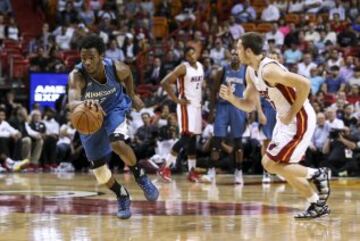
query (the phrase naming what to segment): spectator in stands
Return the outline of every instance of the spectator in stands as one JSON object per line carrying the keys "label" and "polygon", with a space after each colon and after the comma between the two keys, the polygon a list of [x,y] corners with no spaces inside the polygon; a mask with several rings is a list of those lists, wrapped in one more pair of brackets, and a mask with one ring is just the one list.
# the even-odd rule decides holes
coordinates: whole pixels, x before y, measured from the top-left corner
{"label": "spectator in stands", "polygon": [[352,104],[346,104],[343,109],[344,110],[343,113],[342,119],[344,123],[344,125],[350,128],[356,128],[356,127],[358,123],[357,119],[354,114],[354,108]]}
{"label": "spectator in stands", "polygon": [[329,12],[329,20],[331,21],[334,19],[334,15],[337,14],[339,15],[339,19],[342,21],[344,21],[346,17],[346,14],[345,9],[342,4],[340,0],[336,0],[335,3],[335,7],[331,8]]}
{"label": "spectator in stands", "polygon": [[102,8],[103,9],[99,11],[97,16],[99,19],[101,21],[105,19],[109,19],[111,23],[112,22],[116,20],[116,14],[115,12],[108,3],[105,2],[105,3]]}
{"label": "spectator in stands", "polygon": [[69,1],[67,1],[64,10],[60,12],[58,19],[58,22],[62,24],[63,25],[69,25],[75,23],[79,18],[78,13],[74,7],[73,2]]}
{"label": "spectator in stands", "polygon": [[10,17],[9,22],[5,29],[6,36],[7,38],[12,40],[19,41],[20,39],[20,31],[15,21],[15,19],[14,17]]}
{"label": "spectator in stands", "polygon": [[281,16],[283,16],[287,13],[288,7],[289,4],[287,0],[275,0],[277,1],[273,1],[273,4],[279,9]]}
{"label": "spectator in stands", "polygon": [[345,80],[339,76],[339,68],[337,65],[333,65],[335,66],[330,67],[329,72],[328,70],[327,75],[325,81],[326,89],[327,93],[331,93],[334,94],[340,90],[343,91],[345,88]]}
{"label": "spectator in stands", "polygon": [[215,47],[213,47],[210,51],[210,57],[216,65],[221,66],[224,64],[225,64],[227,55],[229,53],[227,53],[228,51],[224,48],[220,39],[218,37],[215,41]]}
{"label": "spectator in stands", "polygon": [[54,47],[50,49],[48,61],[46,67],[46,71],[59,73],[61,72],[65,72],[66,70],[64,61],[59,57],[59,53],[57,48],[55,47]]}
{"label": "spectator in stands", "polygon": [[18,171],[25,164],[27,164],[28,160],[18,161],[13,160],[11,157],[11,145],[16,142],[21,138],[21,133],[10,125],[9,124],[6,120],[6,116],[5,109],[1,108],[0,109],[0,173],[7,171],[5,170],[7,169],[13,171]]}
{"label": "spectator in stands", "polygon": [[5,31],[7,27],[4,20],[5,20],[4,17],[4,16],[0,11],[0,41],[4,40],[6,37],[6,31]]}
{"label": "spectator in stands", "polygon": [[196,20],[196,16],[195,13],[197,9],[197,5],[196,1],[192,0],[186,0],[183,2],[182,11],[176,17],[175,15],[175,20],[180,23],[184,22],[189,20],[193,22]]}
{"label": "spectator in stands", "polygon": [[154,6],[154,4],[152,0],[142,0],[140,4],[140,7],[148,13],[151,17],[153,16],[155,11]]}
{"label": "spectator in stands", "polygon": [[284,44],[284,35],[280,32],[278,28],[278,24],[277,23],[273,23],[272,25],[272,29],[271,31],[266,33],[265,36],[266,41],[270,40],[271,39],[275,40],[276,45],[280,47]]}
{"label": "spectator in stands", "polygon": [[349,128],[344,128],[341,130],[331,130],[328,138],[324,145],[323,152],[327,155],[327,159],[319,164],[321,166],[325,166],[330,168],[334,176],[342,176],[342,175],[346,176],[357,170],[358,166],[355,159],[354,160],[353,152],[357,147],[357,141],[358,141],[356,137],[351,135]]}
{"label": "spectator in stands", "polygon": [[312,57],[310,53],[304,53],[303,57],[303,61],[298,64],[298,69],[297,73],[306,77],[307,78],[311,78],[310,71],[312,68],[316,68],[318,66],[312,61]]}
{"label": "spectator in stands", "polygon": [[352,85],[356,85],[360,86],[360,66],[358,66],[354,68],[354,73],[353,77],[351,77],[348,81],[349,85],[354,86]]}
{"label": "spectator in stands", "polygon": [[135,59],[138,50],[138,46],[134,43],[134,37],[132,34],[128,33],[126,36],[125,42],[123,47],[123,51],[125,56],[125,61],[128,63],[132,63]]}
{"label": "spectator in stands", "polygon": [[55,110],[51,109],[52,108],[48,108],[45,110],[43,123],[44,123],[46,127],[46,131],[44,141],[44,146],[42,156],[42,160],[45,167],[48,167],[48,165],[54,165],[56,162],[56,152],[53,150],[56,150],[56,145],[58,140],[59,134],[59,128],[60,130],[59,124],[55,119],[56,114]]}
{"label": "spectator in stands", "polygon": [[341,48],[342,47],[354,47],[358,46],[359,42],[356,34],[354,30],[353,31],[353,26],[350,24],[348,24],[346,28],[338,34],[337,39],[337,41]]}
{"label": "spectator in stands", "polygon": [[56,35],[56,43],[62,51],[63,50],[69,50],[70,48],[70,44],[72,37],[72,33],[71,36],[69,32],[67,32],[67,27],[63,26],[61,26],[60,30],[60,34]]}
{"label": "spectator in stands", "polygon": [[31,150],[31,163],[35,164],[36,165],[40,165],[39,160],[42,152],[44,140],[43,139],[46,129],[45,125],[42,121],[41,111],[37,110],[33,110],[30,114],[29,128],[27,128],[31,141],[30,140]]}
{"label": "spectator in stands", "polygon": [[143,125],[136,130],[134,141],[134,151],[138,159],[139,160],[151,157],[155,154],[155,139],[157,135],[158,129],[156,126],[150,124],[151,118],[149,113],[145,112],[141,115],[141,116],[143,123]]}
{"label": "spectator in stands", "polygon": [[90,0],[89,3],[89,8],[96,13],[102,8],[102,1],[100,0]]}
{"label": "spectator in stands", "polygon": [[15,109],[19,106],[22,106],[19,103],[15,102],[15,92],[12,90],[7,90],[5,94],[5,99],[3,100],[1,100],[4,106],[6,112],[6,116],[10,118]]}
{"label": "spectator in stands", "polygon": [[329,41],[334,45],[336,45],[337,41],[337,34],[332,28],[330,23],[328,23],[325,25],[325,29],[327,33],[327,34],[325,38],[325,41]]}
{"label": "spectator in stands", "polygon": [[248,0],[244,0],[242,4],[241,1],[237,1],[237,4],[233,6],[232,10],[231,8],[231,13],[235,18],[237,22],[250,22],[255,20],[256,18],[256,12],[254,8],[250,5],[250,1]]}
{"label": "spectator in stands", "polygon": [[295,64],[299,62],[302,58],[302,53],[298,48],[297,44],[295,43],[291,43],[291,48],[287,49],[284,53],[284,60],[286,65],[293,64]]}
{"label": "spectator in stands", "polygon": [[238,40],[245,31],[243,27],[238,23],[236,23],[234,15],[229,17],[229,21],[230,27],[229,25],[229,30],[234,41]]}
{"label": "spectator in stands", "polygon": [[322,0],[304,0],[304,9],[307,13],[316,14],[321,10],[322,6]]}
{"label": "spectator in stands", "polygon": [[327,63],[327,67],[330,68],[334,66],[336,66],[340,68],[344,63],[344,62],[343,58],[339,55],[339,51],[335,48],[333,48],[330,53],[329,59],[328,59]]}
{"label": "spectator in stands", "polygon": [[351,0],[349,6],[346,10],[346,15],[352,22],[356,19],[360,17],[360,1],[356,0]]}
{"label": "spectator in stands", "polygon": [[302,0],[291,0],[290,4],[289,2],[288,13],[302,13],[304,8],[304,4]]}
{"label": "spectator in stands", "polygon": [[171,17],[171,1],[169,0],[162,0],[157,6],[155,13],[155,16],[162,16],[167,18],[168,19],[172,18]]}
{"label": "spectator in stands", "polygon": [[81,9],[84,4],[85,6],[84,0],[73,0],[72,3],[73,1],[73,6],[76,11],[80,11],[80,9]]}
{"label": "spectator in stands", "polygon": [[331,129],[342,129],[344,128],[344,124],[342,120],[338,118],[337,119],[336,112],[337,109],[333,107],[328,107],[326,111],[326,115],[327,119],[326,123],[329,127]]}
{"label": "spectator in stands", "polygon": [[89,7],[86,6],[86,4],[83,4],[81,10],[79,12],[79,20],[85,24],[87,27],[95,22],[95,15],[94,10],[93,10]]}
{"label": "spectator in stands", "polygon": [[155,58],[153,64],[152,69],[151,67],[150,71],[145,75],[149,77],[148,78],[147,82],[150,83],[151,83],[154,85],[158,85],[162,79],[165,75],[166,74],[160,58]]}
{"label": "spectator in stands", "polygon": [[345,65],[344,65],[340,68],[339,75],[340,77],[344,79],[346,83],[353,77],[354,73],[354,67],[355,69],[354,61],[354,57],[350,55],[345,58]]}
{"label": "spectator in stands", "polygon": [[329,136],[330,126],[326,123],[326,119],[324,113],[320,112],[321,113],[317,113],[317,122],[313,137],[307,153],[306,164],[308,166],[315,167],[319,167],[319,163],[323,160],[324,160],[324,156],[323,151],[324,145],[327,140]]}
{"label": "spectator in stands", "polygon": [[[347,93],[347,101],[352,104],[355,104],[360,101],[360,90],[359,88],[360,84],[354,84],[350,85],[351,88],[349,93]],[[360,72],[358,72],[359,76],[360,78]],[[359,80],[360,82],[360,79]]]}
{"label": "spectator in stands", "polygon": [[314,67],[310,69],[310,75],[311,87],[311,91],[312,95],[316,95],[316,94],[320,89],[321,85],[323,84],[325,80],[324,79],[319,73],[318,69],[315,67]]}
{"label": "spectator in stands", "polygon": [[12,10],[10,0],[0,0],[0,12],[6,14],[8,14],[12,12]]}
{"label": "spectator in stands", "polygon": [[68,113],[67,118],[68,118],[68,122],[61,125],[59,132],[59,139],[56,145],[56,163],[59,164],[63,162],[69,162],[71,153],[73,152],[74,148],[72,145],[75,136],[76,130],[72,125],[70,119],[70,113]]}
{"label": "spectator in stands", "polygon": [[114,61],[124,61],[125,59],[125,57],[123,52],[119,47],[118,49],[117,41],[114,39],[112,39],[109,44],[108,48],[105,53],[105,57],[112,59]]}
{"label": "spectator in stands", "polygon": [[38,47],[38,49],[36,55],[31,58],[30,61],[30,70],[36,72],[43,72],[47,70],[47,66],[49,62],[49,59],[46,53],[43,48],[44,47]]}
{"label": "spectator in stands", "polygon": [[299,32],[296,27],[294,23],[290,23],[289,26],[289,31],[287,35],[285,36],[284,41],[284,45],[288,48],[289,48],[293,45],[292,44],[298,45],[299,43],[299,36],[298,38]]}
{"label": "spectator in stands", "polygon": [[261,20],[266,22],[270,22],[277,21],[280,19],[280,11],[277,6],[272,3],[268,0],[265,0],[264,3],[266,7],[262,12],[261,16]]}
{"label": "spectator in stands", "polygon": [[308,41],[318,42],[320,40],[320,36],[319,32],[316,31],[315,26],[316,28],[315,23],[311,22],[308,26],[308,31],[305,32],[305,40]]}

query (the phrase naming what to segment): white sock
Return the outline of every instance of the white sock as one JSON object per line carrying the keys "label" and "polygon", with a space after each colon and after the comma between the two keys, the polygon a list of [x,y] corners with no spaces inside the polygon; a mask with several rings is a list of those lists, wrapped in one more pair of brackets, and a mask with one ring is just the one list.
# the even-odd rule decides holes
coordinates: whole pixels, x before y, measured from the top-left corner
{"label": "white sock", "polygon": [[176,159],[177,157],[173,155],[170,153],[167,155],[165,167],[170,167],[170,165],[176,162]]}
{"label": "white sock", "polygon": [[196,159],[188,159],[188,171],[191,171],[191,169],[196,168]]}
{"label": "white sock", "polygon": [[311,179],[317,171],[317,169],[311,168],[307,168],[307,174],[306,178],[309,179]]}
{"label": "white sock", "polygon": [[7,157],[5,161],[7,164],[11,165],[15,163],[15,161],[8,157]]}
{"label": "white sock", "polygon": [[216,171],[214,167],[213,168],[209,168],[208,173],[209,176],[215,176],[216,175]]}
{"label": "white sock", "polygon": [[307,198],[307,201],[311,203],[316,203],[319,199],[319,197],[317,193],[314,193],[311,197]]}

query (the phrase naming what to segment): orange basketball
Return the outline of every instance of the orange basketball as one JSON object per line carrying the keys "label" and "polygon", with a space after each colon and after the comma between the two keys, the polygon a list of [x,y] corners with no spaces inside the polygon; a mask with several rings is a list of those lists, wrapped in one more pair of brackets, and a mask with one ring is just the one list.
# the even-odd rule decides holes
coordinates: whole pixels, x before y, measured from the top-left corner
{"label": "orange basketball", "polygon": [[87,134],[92,134],[99,130],[101,128],[103,121],[103,114],[101,111],[97,111],[95,107],[90,108],[86,108],[84,104],[79,104],[73,111],[71,115],[71,121],[73,126],[82,134],[89,135]]}

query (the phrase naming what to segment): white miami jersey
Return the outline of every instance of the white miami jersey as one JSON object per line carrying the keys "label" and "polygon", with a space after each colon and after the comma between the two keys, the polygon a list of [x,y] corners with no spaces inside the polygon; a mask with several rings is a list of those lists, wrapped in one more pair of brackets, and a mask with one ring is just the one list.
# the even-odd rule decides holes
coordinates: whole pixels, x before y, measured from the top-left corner
{"label": "white miami jersey", "polygon": [[[263,97],[272,104],[276,111],[278,116],[286,116],[290,109],[295,99],[296,95],[295,89],[281,84],[276,84],[275,86],[271,86],[267,81],[263,79],[262,73],[264,66],[265,66],[271,63],[274,63],[281,67],[284,71],[288,71],[287,68],[275,60],[266,57],[261,60],[257,73],[252,67],[248,66],[249,75],[255,87],[259,92],[262,97]],[[312,107],[307,99],[304,104],[305,110]]]}
{"label": "white miami jersey", "polygon": [[196,62],[196,69],[187,62],[182,63],[185,65],[186,69],[186,74],[178,79],[177,82],[177,86],[179,94],[179,98],[185,98],[190,101],[190,105],[192,105],[195,107],[199,107],[201,106],[202,96],[202,86],[204,78],[204,73],[202,64],[198,62]]}

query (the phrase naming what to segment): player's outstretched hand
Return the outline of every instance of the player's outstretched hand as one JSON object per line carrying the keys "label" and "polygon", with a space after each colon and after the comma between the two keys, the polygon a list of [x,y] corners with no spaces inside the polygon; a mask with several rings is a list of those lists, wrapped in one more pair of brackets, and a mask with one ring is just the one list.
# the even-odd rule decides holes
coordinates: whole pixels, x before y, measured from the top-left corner
{"label": "player's outstretched hand", "polygon": [[220,88],[220,92],[219,94],[221,98],[230,102],[233,97],[233,92],[230,84],[226,85],[222,84]]}
{"label": "player's outstretched hand", "polygon": [[134,95],[133,99],[132,97],[133,105],[133,106],[136,110],[137,111],[142,110],[140,109],[144,108],[144,104],[140,97],[138,95]]}
{"label": "player's outstretched hand", "polygon": [[99,102],[99,100],[95,100],[91,99],[89,100],[85,100],[84,103],[85,107],[89,108],[90,109],[95,108],[95,111],[100,112],[105,116],[106,114],[102,108]]}

